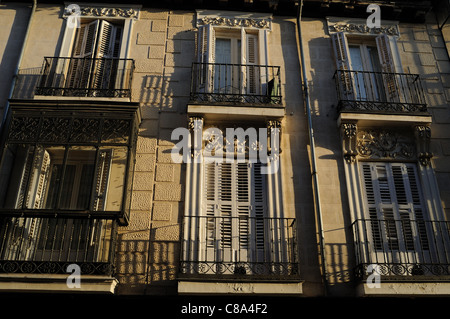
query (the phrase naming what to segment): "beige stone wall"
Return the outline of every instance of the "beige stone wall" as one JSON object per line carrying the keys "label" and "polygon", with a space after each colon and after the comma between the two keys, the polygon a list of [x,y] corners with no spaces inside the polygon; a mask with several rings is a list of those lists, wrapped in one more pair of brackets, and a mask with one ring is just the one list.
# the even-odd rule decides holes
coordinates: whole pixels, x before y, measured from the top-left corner
{"label": "beige stone wall", "polygon": [[[340,295],[351,294],[351,288],[349,284],[352,255],[351,238],[349,233],[350,217],[348,211],[347,197],[340,138],[337,122],[337,98],[333,75],[335,71],[335,65],[331,42],[328,34],[325,20],[303,18],[302,23],[302,38],[310,92],[311,109],[316,147],[316,155],[320,202],[323,220],[328,278],[332,292],[338,291]],[[310,248],[309,252],[312,258],[311,252],[317,252],[318,246],[318,239],[311,237],[309,242]],[[312,260],[312,264],[316,269],[316,281],[321,282],[317,260]],[[301,147],[309,150],[309,142],[305,142]],[[311,176],[304,180],[311,184]],[[314,217],[314,211],[311,207],[311,213]],[[318,292],[323,293],[322,289]]]}
{"label": "beige stone wall", "polygon": [[[121,228],[119,238],[118,263],[120,284],[119,293],[176,293],[176,276],[179,257],[180,239],[180,224],[184,206],[184,165],[172,163],[170,152],[174,144],[170,139],[171,131],[178,127],[187,127],[187,116],[185,112],[190,90],[190,72],[194,54],[193,12],[189,12],[143,9],[133,27],[133,34],[131,42],[131,58],[135,59],[136,66],[132,89],[132,101],[141,102],[142,122],[139,133],[136,160],[136,170],[133,188],[131,225]],[[130,249],[130,245],[139,249]]]}
{"label": "beige stone wall", "polygon": [[415,73],[420,74],[422,81],[428,105],[428,109],[432,116],[431,134],[431,149],[433,156],[432,162],[439,187],[440,195],[442,204],[448,218],[450,214],[450,133],[448,126],[450,123],[450,110],[449,106],[450,98],[450,62],[447,55],[446,48],[442,35],[435,22],[435,18],[433,14],[429,14],[428,23],[423,25],[402,24],[400,29],[401,37],[398,42],[401,53],[403,67],[405,72]]}
{"label": "beige stone wall", "polygon": [[[191,68],[195,51],[195,12],[159,10],[144,8],[133,24],[129,58],[135,59],[131,101],[140,103],[142,121],[138,135],[130,224],[119,228],[116,259],[117,275],[119,281],[118,294],[175,294],[177,290],[177,278],[185,188],[185,165],[172,163],[170,152],[174,144],[170,139],[171,131],[178,127],[187,127],[186,108],[189,100]],[[318,170],[320,205],[322,209],[328,277],[332,293],[336,295],[354,295],[355,291],[350,276],[354,262],[353,243],[341,143],[337,121],[337,99],[333,75],[335,70],[334,57],[325,19],[304,18],[302,24],[304,52],[309,83]],[[286,113],[282,123],[282,177],[284,216],[297,218],[300,268],[304,281],[303,290],[305,297],[324,294],[320,270],[316,218],[314,210],[308,132],[302,93],[296,23],[294,18],[274,17],[269,39],[269,64],[281,66],[282,95]],[[429,109],[433,117],[432,138],[433,163],[444,209],[450,215],[450,132],[447,128],[450,123],[450,64],[440,32],[430,18],[429,24],[400,24],[400,36],[398,43],[404,72],[418,73],[422,77]],[[61,16],[62,6],[39,5],[21,69],[40,68],[44,56],[58,56],[61,47],[65,24]],[[24,5],[0,5],[0,18],[2,22],[0,33],[0,74],[12,74],[16,53],[20,47],[30,9]],[[0,79],[0,107],[3,106],[10,87],[8,77],[3,75]]]}
{"label": "beige stone wall", "polygon": [[0,74],[2,75],[0,78],[0,118],[3,118],[3,111],[10,93],[13,77],[16,68],[26,31],[28,19],[31,11],[31,6],[24,4],[9,4],[0,4],[0,19],[1,23],[0,34]]}
{"label": "beige stone wall", "polygon": [[[331,41],[327,31],[326,20],[304,18],[302,24],[302,28],[307,68],[307,74],[309,78],[314,131],[315,135],[321,205],[323,215],[327,268],[331,294],[337,295],[353,295],[355,292],[350,282],[351,270],[354,264],[353,240],[350,228],[351,221],[349,210],[340,138],[337,123],[338,112],[336,108],[337,100],[333,74],[336,69]],[[450,200],[449,185],[450,174],[449,129],[449,89],[450,65],[442,37],[434,21],[434,17],[430,17],[427,24],[400,24],[400,36],[398,46],[404,73],[415,73],[421,76],[428,105],[428,109],[432,116],[431,133],[432,131],[431,147],[434,155],[432,162],[439,187],[442,204],[448,216]]]}

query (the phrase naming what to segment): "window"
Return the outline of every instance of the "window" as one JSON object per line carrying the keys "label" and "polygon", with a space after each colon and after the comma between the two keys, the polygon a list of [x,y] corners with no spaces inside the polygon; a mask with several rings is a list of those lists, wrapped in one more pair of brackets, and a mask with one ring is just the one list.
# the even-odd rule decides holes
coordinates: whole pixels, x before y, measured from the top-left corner
{"label": "window", "polygon": [[91,22],[82,24],[76,33],[74,41],[71,64],[69,67],[68,78],[68,87],[75,88],[111,89],[115,87],[115,80],[119,66],[119,58],[123,29],[122,25],[113,24],[104,20],[95,20]]}
{"label": "window", "polygon": [[18,144],[7,145],[3,159],[2,172],[4,177],[2,189],[6,189],[0,199],[0,206],[7,209],[38,209],[108,211],[120,211],[122,207],[122,196],[115,197],[123,194],[125,167],[124,162],[127,158],[128,149],[124,147],[104,147],[96,148],[92,146],[53,146]]}
{"label": "window", "polygon": [[268,30],[242,27],[227,28],[206,24],[198,27],[196,56],[198,61],[194,64],[193,77],[193,95],[197,98],[204,98],[209,101],[218,102],[270,103],[279,104],[280,90],[279,83],[279,67],[268,66]]}
{"label": "window", "polygon": [[448,233],[442,229],[443,223],[436,221],[431,221],[425,207],[416,164],[408,163],[362,162],[360,166],[361,176],[364,187],[365,214],[366,218],[363,227],[369,236],[368,241],[372,247],[369,251],[373,259],[381,263],[424,264],[439,260],[439,250],[449,245]]}
{"label": "window", "polygon": [[60,57],[45,57],[39,81],[35,91],[36,95],[70,96],[85,97],[100,97],[129,98],[131,94],[131,80],[134,67],[134,61],[127,58],[129,42],[129,33],[131,26],[131,19],[113,19],[109,20],[101,19],[82,20],[80,28],[66,28],[61,49]]}
{"label": "window", "polygon": [[227,262],[262,262],[269,259],[264,254],[269,252],[265,250],[265,234],[269,231],[265,229],[266,207],[265,201],[266,197],[265,176],[261,174],[261,163],[251,163],[246,161],[240,163],[210,162],[204,164],[204,180],[202,213],[206,236],[205,240],[206,248],[200,250],[205,252],[204,260]]}
{"label": "window", "polygon": [[411,97],[411,92],[407,92],[410,79],[400,76],[401,69],[400,61],[397,57],[396,45],[393,39],[385,34],[376,36],[354,37],[349,37],[343,32],[338,32],[331,35],[336,61],[338,81],[341,88],[339,93],[346,100],[370,101],[383,102],[410,102],[406,99],[417,101],[418,97],[414,98]]}

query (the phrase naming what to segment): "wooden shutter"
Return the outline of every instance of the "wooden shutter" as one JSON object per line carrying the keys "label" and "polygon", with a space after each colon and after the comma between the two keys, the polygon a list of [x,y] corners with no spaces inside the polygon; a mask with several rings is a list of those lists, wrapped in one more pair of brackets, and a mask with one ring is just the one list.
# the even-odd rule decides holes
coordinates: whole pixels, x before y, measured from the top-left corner
{"label": "wooden shutter", "polygon": [[119,64],[120,47],[121,43],[122,30],[122,26],[114,25],[106,21],[101,21],[99,28],[97,44],[97,48],[95,56],[96,58],[93,76],[93,88],[100,89],[114,89],[116,86],[116,80]]}
{"label": "wooden shutter", "polygon": [[395,71],[395,66],[389,38],[385,33],[376,37],[376,41],[377,49],[382,69],[383,75],[383,80],[388,101],[392,101],[394,102],[398,101],[399,96],[398,87],[398,83],[396,82]]}
{"label": "wooden shutter", "polygon": [[387,163],[379,162],[377,163],[362,163],[361,168],[362,178],[365,191],[365,198],[368,217],[371,221],[372,240],[376,249],[395,250],[401,249],[406,251],[422,249],[428,249],[428,239],[424,221],[424,207],[422,202],[417,173],[414,164],[396,163]]}
{"label": "wooden shutter", "polygon": [[246,35],[247,57],[247,94],[259,94],[260,90],[259,71],[257,66],[258,64],[258,38],[256,35],[248,34]]}
{"label": "wooden shutter", "polygon": [[349,71],[351,70],[350,66],[349,53],[348,43],[345,34],[342,32],[339,32],[331,34],[331,38],[332,42],[336,61],[336,65],[338,72],[338,78],[340,85],[340,93],[344,99],[350,100],[354,99],[354,93],[351,73]]}
{"label": "wooden shutter", "polygon": [[214,67],[210,64],[215,62],[215,31],[212,25],[208,24],[209,25],[200,26],[198,31],[197,42],[197,60],[200,64],[198,67],[198,76],[197,81],[199,86],[198,89],[203,91],[206,93],[211,93],[213,89],[213,77]]}
{"label": "wooden shutter", "polygon": [[265,240],[265,176],[261,175],[260,163],[239,162],[225,163],[208,162],[204,164],[203,217],[206,221],[206,246],[212,248],[221,249],[225,261],[249,261],[253,252],[259,251],[260,260],[263,259]]}
{"label": "wooden shutter", "polygon": [[254,226],[252,242],[254,242],[254,249],[256,253],[256,262],[267,260],[266,255],[267,250],[266,247],[268,239],[268,232],[266,228],[268,227],[266,216],[266,184],[265,175],[261,174],[261,163],[253,163],[252,178],[252,216],[254,219]]}
{"label": "wooden shutter", "polygon": [[77,32],[72,57],[75,59],[71,59],[70,62],[67,82],[66,86],[70,88],[88,88],[92,65],[92,58],[94,58],[98,31],[100,23],[98,19],[87,24],[83,24]]}
{"label": "wooden shutter", "polygon": [[94,204],[93,211],[101,211],[105,210],[106,206],[107,198],[107,192],[108,186],[111,167],[113,153],[112,149],[99,151],[97,166],[95,172],[95,189]]}

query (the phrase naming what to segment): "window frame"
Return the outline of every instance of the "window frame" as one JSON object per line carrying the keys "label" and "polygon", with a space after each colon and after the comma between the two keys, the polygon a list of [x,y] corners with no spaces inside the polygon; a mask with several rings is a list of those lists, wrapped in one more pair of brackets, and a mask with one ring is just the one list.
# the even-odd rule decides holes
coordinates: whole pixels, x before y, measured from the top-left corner
{"label": "window frame", "polygon": [[[71,146],[85,146],[96,150],[94,169],[97,170],[100,162],[100,153],[108,149],[118,149],[121,156],[126,156],[124,167],[116,167],[123,176],[121,196],[122,200],[120,208],[112,210],[96,210],[91,206],[96,197],[94,190],[96,182],[94,173],[92,179],[92,193],[90,197],[91,202],[88,209],[39,208],[39,209],[26,208],[25,204],[18,208],[0,208],[0,216],[50,217],[58,216],[72,218],[89,217],[107,219],[116,219],[123,225],[128,224],[131,202],[131,186],[133,181],[136,145],[137,132],[140,119],[135,112],[138,106],[137,104],[121,110],[116,109],[109,113],[105,110],[94,110],[90,107],[84,111],[81,105],[69,113],[54,113],[48,114],[45,110],[27,109],[26,107],[22,110],[14,105],[8,119],[4,136],[6,140],[2,143],[1,164],[5,159],[6,149],[11,145],[17,144],[28,145],[35,148],[39,145],[50,146],[61,146],[64,150],[64,162]],[[61,140],[43,140],[38,136],[43,136],[44,129],[55,130],[51,133],[57,134]],[[56,128],[48,127],[43,123],[51,123],[52,120],[56,122],[66,120],[69,124],[61,125]],[[19,128],[25,123],[30,123],[26,134],[22,134]],[[2,189],[5,197],[11,185],[7,181]],[[86,127],[88,135],[78,135]],[[62,192],[59,188],[58,195]],[[80,138],[76,141],[71,139]],[[113,155],[111,161],[114,161]]]}

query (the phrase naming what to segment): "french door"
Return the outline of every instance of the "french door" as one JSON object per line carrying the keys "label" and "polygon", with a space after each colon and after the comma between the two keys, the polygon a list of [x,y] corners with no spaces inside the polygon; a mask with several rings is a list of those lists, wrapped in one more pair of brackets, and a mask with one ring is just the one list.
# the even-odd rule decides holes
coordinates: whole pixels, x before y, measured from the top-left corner
{"label": "french door", "polygon": [[217,264],[227,264],[254,263],[268,261],[268,252],[266,239],[268,232],[266,218],[265,187],[266,189],[265,175],[261,175],[261,163],[241,162],[228,163],[224,162],[212,162],[204,164],[204,179],[202,213],[201,218],[199,259],[208,262],[213,262]]}
{"label": "french door", "polygon": [[366,253],[372,263],[397,264],[412,264],[429,263],[435,259],[436,253],[433,243],[433,225],[429,223],[420,185],[416,164],[410,163],[363,162],[360,165],[360,171],[364,187],[365,207],[365,219],[362,227],[365,233],[359,238],[366,238],[369,249]]}

